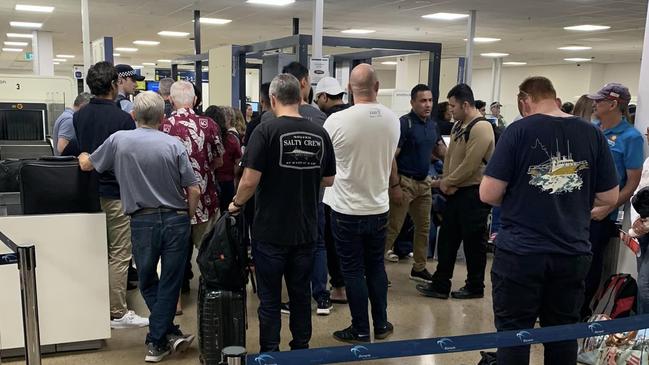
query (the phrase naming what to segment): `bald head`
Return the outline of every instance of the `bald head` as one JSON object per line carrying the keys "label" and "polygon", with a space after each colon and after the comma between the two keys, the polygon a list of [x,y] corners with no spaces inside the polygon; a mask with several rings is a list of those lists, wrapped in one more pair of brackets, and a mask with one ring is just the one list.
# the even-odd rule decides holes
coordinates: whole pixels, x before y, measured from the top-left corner
{"label": "bald head", "polygon": [[375,102],[379,87],[379,83],[377,77],[375,69],[369,64],[360,64],[352,70],[350,77],[350,88],[356,102],[366,100],[364,101]]}

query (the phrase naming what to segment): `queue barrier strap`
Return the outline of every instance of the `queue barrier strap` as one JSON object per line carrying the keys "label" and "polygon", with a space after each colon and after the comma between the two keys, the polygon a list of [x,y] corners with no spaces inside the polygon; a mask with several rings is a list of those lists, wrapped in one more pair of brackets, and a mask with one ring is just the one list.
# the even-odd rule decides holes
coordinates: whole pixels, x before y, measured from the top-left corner
{"label": "queue barrier strap", "polygon": [[246,364],[259,365],[281,365],[332,364],[346,362],[363,361],[438,354],[446,354],[460,352],[512,347],[578,339],[628,331],[649,328],[649,315],[640,315],[631,317],[606,321],[557,326],[514,331],[455,336],[435,338],[372,343],[352,346],[342,346],[248,355]]}

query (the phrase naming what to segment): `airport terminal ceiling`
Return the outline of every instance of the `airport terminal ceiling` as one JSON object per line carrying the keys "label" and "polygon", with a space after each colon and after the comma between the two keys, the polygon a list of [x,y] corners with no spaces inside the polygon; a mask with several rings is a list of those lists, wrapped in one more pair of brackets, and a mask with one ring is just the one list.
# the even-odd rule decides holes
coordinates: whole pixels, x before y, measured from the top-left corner
{"label": "airport terminal ceiling", "polygon": [[[647,4],[646,0],[443,0],[325,0],[324,36],[348,36],[340,31],[351,29],[372,29],[373,33],[348,35],[354,37],[443,43],[443,59],[463,56],[465,52],[466,19],[450,21],[425,19],[421,16],[439,12],[466,13],[473,8],[478,11],[476,36],[502,39],[496,42],[476,44],[476,53],[499,52],[511,54],[504,61],[526,62],[531,65],[563,64],[566,57],[594,57],[594,63],[635,62],[640,61]],[[200,9],[202,17],[232,20],[224,25],[202,24],[202,50],[226,44],[247,44],[284,37],[292,33],[292,17],[300,17],[300,33],[311,34],[312,0],[299,0],[286,7],[272,7],[249,4],[242,0],[196,1],[182,0],[144,0],[136,2],[129,0],[89,0],[91,40],[106,36],[114,36],[114,46],[138,48],[135,53],[119,52],[116,62],[133,64],[156,63],[158,67],[165,67],[165,61],[193,53],[192,24],[193,9]],[[6,33],[24,33],[30,30],[10,27],[9,21],[42,22],[42,30],[54,32],[54,53],[76,56],[56,66],[57,72],[70,70],[72,63],[82,63],[80,0],[46,0],[30,1],[35,5],[48,5],[56,7],[51,14],[19,12],[13,9],[18,0],[5,0],[0,3],[0,37],[3,42],[25,40],[6,37]],[[25,61],[24,53],[32,50],[28,41],[21,52],[0,52],[0,70],[31,72],[31,62]],[[608,25],[609,30],[589,32],[567,31],[564,27],[582,24]],[[190,33],[182,38],[165,37],[156,34],[163,30]],[[577,52],[557,50],[565,46],[585,46],[593,49]],[[476,56],[475,67],[490,67],[490,60]],[[160,41],[158,46],[132,45],[136,40]]]}

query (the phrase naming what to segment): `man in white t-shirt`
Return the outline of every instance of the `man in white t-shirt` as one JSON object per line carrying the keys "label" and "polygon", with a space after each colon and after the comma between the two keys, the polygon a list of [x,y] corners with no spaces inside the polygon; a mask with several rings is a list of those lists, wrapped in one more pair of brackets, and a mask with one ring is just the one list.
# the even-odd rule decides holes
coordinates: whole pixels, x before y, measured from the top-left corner
{"label": "man in white t-shirt", "polygon": [[400,134],[399,120],[392,111],[377,102],[379,84],[374,68],[367,64],[359,64],[351,73],[349,86],[355,102],[353,107],[331,115],[324,125],[332,140],[336,157],[337,177],[332,187],[326,189],[323,202],[332,208],[332,231],[340,261],[352,318],[352,325],[346,329],[334,332],[334,337],[343,342],[365,343],[370,341],[370,332],[368,310],[368,297],[371,301],[373,325],[375,339],[386,339],[393,331],[393,326],[387,319],[387,287],[388,283],[383,257],[389,207],[389,186],[399,183],[390,181],[390,170],[397,167],[394,158]]}

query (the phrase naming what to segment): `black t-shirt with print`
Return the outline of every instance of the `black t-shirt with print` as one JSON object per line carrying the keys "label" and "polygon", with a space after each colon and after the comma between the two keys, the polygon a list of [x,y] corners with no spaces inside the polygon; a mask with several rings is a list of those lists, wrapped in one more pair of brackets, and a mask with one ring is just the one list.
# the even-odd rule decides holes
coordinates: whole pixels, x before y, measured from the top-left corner
{"label": "black t-shirt with print", "polygon": [[317,240],[317,216],[318,194],[322,177],[334,176],[336,171],[336,162],[330,137],[324,128],[304,118],[292,117],[279,117],[259,125],[253,132],[240,165],[262,172],[262,176],[255,196],[256,204],[252,238],[257,241],[266,242],[281,245],[290,245],[311,244]]}
{"label": "black t-shirt with print", "polygon": [[522,255],[545,254],[581,255],[591,253],[589,238],[590,214],[596,193],[607,191],[618,185],[614,163],[606,140],[601,132],[592,124],[578,118],[565,118],[536,114],[520,120],[510,125],[502,135],[485,172],[489,176],[508,183],[502,206],[501,227],[496,242],[497,248]]}

